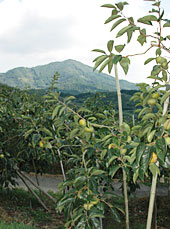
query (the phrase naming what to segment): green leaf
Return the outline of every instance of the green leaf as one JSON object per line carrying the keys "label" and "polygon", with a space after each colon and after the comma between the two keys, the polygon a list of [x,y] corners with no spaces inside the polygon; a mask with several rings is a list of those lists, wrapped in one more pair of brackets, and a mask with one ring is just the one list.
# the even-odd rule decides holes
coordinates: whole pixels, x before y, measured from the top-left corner
{"label": "green leaf", "polygon": [[108,64],[109,64],[110,60],[111,59],[107,59],[102,65],[99,70],[99,73],[101,73]]}
{"label": "green leaf", "polygon": [[100,7],[113,8],[115,9],[116,7],[114,5],[110,4],[105,4]]}
{"label": "green leaf", "polygon": [[106,166],[109,167],[109,166],[112,162],[114,160],[118,158],[117,156],[113,155],[109,160]]}
{"label": "green leaf", "polygon": [[155,114],[151,113],[147,113],[149,114],[144,115],[142,119],[144,121],[145,121],[149,119],[155,118]]}
{"label": "green leaf", "polygon": [[72,138],[78,133],[79,129],[75,129],[73,130],[72,130],[70,134],[70,138]]}
{"label": "green leaf", "polygon": [[156,51],[156,55],[159,56],[160,56],[162,52],[161,49],[162,48],[157,48]]}
{"label": "green leaf", "polygon": [[144,62],[144,66],[145,65],[154,60],[156,59],[154,58],[149,58]]}
{"label": "green leaf", "polygon": [[109,61],[108,66],[108,72],[111,73],[113,67],[113,63],[112,59],[113,61],[112,57],[108,59],[111,61]]}
{"label": "green leaf", "polygon": [[121,55],[118,55],[114,56],[114,57],[112,61],[113,61],[113,64],[117,64],[120,60],[121,62],[122,56]]}
{"label": "green leaf", "polygon": [[26,140],[30,134],[35,130],[33,129],[28,130],[27,132],[25,132],[24,136]]}
{"label": "green leaf", "polygon": [[104,50],[98,49],[93,49],[92,51],[96,52],[100,52],[101,53],[106,54]]}
{"label": "green leaf", "polygon": [[140,32],[140,36],[139,34],[137,41],[143,46],[144,43],[146,43],[146,29],[142,29]]}
{"label": "green leaf", "polygon": [[118,163],[117,165],[115,165],[110,169],[109,174],[110,176],[111,174],[112,179],[114,177],[115,173],[119,170],[120,166]]}
{"label": "green leaf", "polygon": [[164,15],[164,10],[163,10],[159,18],[158,17],[158,22],[161,21],[161,20]]}
{"label": "green leaf", "polygon": [[55,108],[53,111],[52,115],[52,119],[54,119],[57,114],[59,110],[62,106],[63,105],[59,105],[56,107]]}
{"label": "green leaf", "polygon": [[49,141],[46,145],[45,143],[45,147],[49,149],[52,149],[52,146],[50,142]]}
{"label": "green leaf", "polygon": [[137,146],[136,153],[136,162],[138,165],[140,161],[143,153],[146,147],[145,143],[141,142],[143,143],[141,143]]}
{"label": "green leaf", "polygon": [[120,62],[120,64],[123,69],[126,75],[128,72],[130,61],[130,59],[128,58],[122,58]]}
{"label": "green leaf", "polygon": [[66,97],[64,100],[65,103],[68,101],[75,99],[76,99],[75,96],[68,96],[70,97]]}
{"label": "green leaf", "polygon": [[127,43],[129,43],[131,41],[133,33],[133,31],[129,30],[127,32],[127,36],[128,38]]}
{"label": "green leaf", "polygon": [[133,175],[133,182],[136,183],[136,181],[139,175],[139,169],[137,169]]}
{"label": "green leaf", "polygon": [[99,56],[101,57],[97,59],[99,60],[97,60],[93,69],[93,71],[97,69],[98,67],[104,60],[108,58],[108,56],[106,55],[101,55],[103,56]]}
{"label": "green leaf", "polygon": [[113,15],[111,16],[106,20],[104,24],[106,24],[122,16],[119,15]]}
{"label": "green leaf", "polygon": [[168,76],[167,78],[167,73],[164,69],[162,72],[162,78],[164,81],[168,81],[167,80]]}
{"label": "green leaf", "polygon": [[111,31],[117,27],[118,25],[125,21],[126,21],[126,19],[122,19],[124,18],[117,20],[112,26],[110,31]]}
{"label": "green leaf", "polygon": [[149,15],[145,16],[137,20],[139,22],[145,24],[152,25],[151,21],[157,21],[157,17],[153,15]]}
{"label": "green leaf", "polygon": [[101,170],[94,169],[91,174],[93,176],[95,176],[100,175],[105,173],[105,171]]}
{"label": "green leaf", "polygon": [[154,130],[150,133],[149,134],[147,137],[148,142],[151,143],[156,131],[157,130]]}
{"label": "green leaf", "polygon": [[117,45],[116,47],[115,45],[115,50],[120,53],[123,49],[124,49],[125,45]]}
{"label": "green leaf", "polygon": [[166,27],[170,27],[170,22],[166,22],[163,26],[165,28]]}
{"label": "green leaf", "polygon": [[142,155],[141,160],[142,158],[141,163],[141,167],[144,172],[144,174],[147,170],[152,154],[151,151],[151,147],[147,146],[146,146],[145,150]]}
{"label": "green leaf", "polygon": [[81,176],[77,177],[74,181],[74,183],[76,187],[80,186],[85,183],[87,179],[86,176]]}
{"label": "green leaf", "polygon": [[170,35],[166,36],[167,38],[168,39],[170,40]]}
{"label": "green leaf", "polygon": [[67,107],[62,107],[59,112],[59,118],[61,116],[66,108]]}
{"label": "green leaf", "polygon": [[120,11],[122,11],[124,7],[124,4],[122,2],[118,2],[120,3],[114,4],[117,6]]}
{"label": "green leaf", "polygon": [[161,99],[161,104],[163,104],[166,99],[170,96],[170,90],[164,94]]}
{"label": "green leaf", "polygon": [[109,40],[107,44],[108,51],[111,53],[113,49],[114,40],[113,42],[113,40]]}
{"label": "green leaf", "polygon": [[116,38],[120,37],[121,36],[125,33],[132,28],[134,27],[131,25],[129,25],[123,28],[117,33]]}
{"label": "green leaf", "polygon": [[143,113],[147,112],[149,108],[147,107],[145,107],[139,112],[138,117],[139,119],[143,114]]}
{"label": "green leaf", "polygon": [[112,214],[115,220],[119,223],[121,222],[120,219],[120,217],[116,209],[114,208],[110,208]]}
{"label": "green leaf", "polygon": [[159,174],[160,176],[160,171],[156,164],[155,163],[151,163],[149,167],[150,170],[154,177],[157,175],[155,174]]}
{"label": "green leaf", "polygon": [[[93,228],[100,228],[100,222],[98,218],[91,218],[92,224],[93,224]],[[84,227],[84,222],[81,227],[75,228],[76,229],[82,228],[83,229],[84,228],[88,228],[88,225],[85,226],[87,227]]]}
{"label": "green leaf", "polygon": [[160,138],[162,139],[157,139],[156,142],[156,154],[157,154],[159,159],[162,161],[164,161],[167,150],[166,142],[164,138]]}
{"label": "green leaf", "polygon": [[139,132],[139,137],[141,138],[146,134],[148,134],[151,130],[153,125],[149,123],[146,127],[141,129],[141,132]]}
{"label": "green leaf", "polygon": [[44,127],[45,128],[40,128],[39,131],[41,131],[45,133],[50,136],[53,136],[52,132],[46,128]]}
{"label": "green leaf", "polygon": [[105,149],[103,150],[102,151],[100,157],[102,161],[105,156],[107,152],[107,150]]}

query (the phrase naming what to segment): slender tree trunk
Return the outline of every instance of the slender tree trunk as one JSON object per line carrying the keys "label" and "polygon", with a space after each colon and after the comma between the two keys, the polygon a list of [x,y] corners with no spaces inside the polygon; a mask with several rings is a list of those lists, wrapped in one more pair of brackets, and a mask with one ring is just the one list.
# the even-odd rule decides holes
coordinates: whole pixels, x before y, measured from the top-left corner
{"label": "slender tree trunk", "polygon": [[119,80],[118,75],[118,71],[116,63],[114,66],[115,72],[116,89],[117,89],[118,104],[119,116],[119,125],[121,129],[121,127],[123,122],[123,118],[122,103],[121,94]]}
{"label": "slender tree trunk", "polygon": [[[114,67],[115,71],[115,76],[117,92],[118,100],[119,119],[119,123],[120,129],[121,131],[121,127],[123,123],[123,118],[122,103],[120,87],[118,75],[117,65],[115,63]],[[126,173],[124,169],[122,169],[123,175],[123,180],[124,196],[125,207],[126,221],[126,229],[129,229],[129,214],[128,203],[127,186],[127,180]]]}
{"label": "slender tree trunk", "polygon": [[[150,199],[148,213],[147,224],[146,229],[151,229],[152,219],[153,213],[154,203],[156,191],[157,178],[158,174],[156,171],[156,175],[152,177],[152,184],[150,194]],[[169,101],[169,97],[165,100],[163,110],[163,116],[165,115],[168,109]],[[169,85],[170,83],[170,77],[169,79]],[[158,162],[157,164],[159,165]]]}
{"label": "slender tree trunk", "polygon": [[[61,169],[63,176],[63,180],[66,181],[66,177],[64,168],[62,159],[61,158],[61,154],[59,149],[57,150],[60,162]],[[55,127],[56,126],[52,125],[54,131],[56,131],[55,128]],[[57,139],[57,137],[55,134],[55,139]]]}
{"label": "slender tree trunk", "polygon": [[18,171],[17,172],[18,177],[20,177],[20,178],[28,189],[35,197],[45,210],[49,211],[49,210],[45,204],[43,202],[38,196],[31,188],[27,183],[23,177],[22,177]]}
{"label": "slender tree trunk", "polygon": [[152,218],[154,205],[155,196],[156,190],[157,178],[158,174],[156,172],[156,175],[152,177],[152,184],[150,194],[150,199],[148,213],[147,224],[146,229],[151,229]]}

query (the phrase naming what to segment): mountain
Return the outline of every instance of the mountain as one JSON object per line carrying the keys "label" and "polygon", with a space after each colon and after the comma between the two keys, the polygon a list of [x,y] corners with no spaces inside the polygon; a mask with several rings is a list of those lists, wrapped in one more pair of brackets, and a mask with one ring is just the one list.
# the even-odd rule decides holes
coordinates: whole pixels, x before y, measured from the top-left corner
{"label": "mountain", "polygon": [[[58,81],[58,88],[60,91],[72,93],[74,94],[101,91],[112,91],[116,90],[115,78],[109,75],[103,73],[99,74],[97,71],[93,72],[93,68],[80,62],[73,60],[69,59],[61,62],[55,62],[44,65],[33,67],[32,68],[22,67],[15,68],[4,73],[0,73],[0,83],[6,84],[14,87],[18,87],[22,89],[27,86],[27,87],[35,89],[41,89],[49,87],[53,77],[54,73],[57,72],[61,75]],[[135,84],[124,80],[120,80],[121,89],[133,90],[137,89]]]}

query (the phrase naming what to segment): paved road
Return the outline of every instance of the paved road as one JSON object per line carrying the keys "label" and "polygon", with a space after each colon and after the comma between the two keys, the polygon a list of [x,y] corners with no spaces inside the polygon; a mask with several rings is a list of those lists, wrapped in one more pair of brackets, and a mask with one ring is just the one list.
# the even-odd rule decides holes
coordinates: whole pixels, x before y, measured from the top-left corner
{"label": "paved road", "polygon": [[[58,184],[63,181],[63,179],[61,175],[55,176],[57,175],[46,175],[40,176],[39,174],[38,178],[40,186],[44,191],[51,191],[55,192],[58,191]],[[142,184],[140,184],[140,189],[137,189],[135,194],[136,194],[137,197],[145,197],[149,196],[150,192],[150,187],[146,185]],[[158,184],[157,187],[157,195],[162,196],[167,196],[168,194],[168,186],[166,185],[162,185]],[[119,195],[121,195],[121,183],[119,182],[115,182],[113,186],[114,186],[115,192]],[[17,179],[17,181],[19,185],[19,187],[21,187],[25,189],[27,189],[23,182],[19,179]],[[30,177],[29,178],[36,183],[36,180],[34,175],[32,174],[24,174]],[[34,188],[31,184],[30,186],[34,189]]]}

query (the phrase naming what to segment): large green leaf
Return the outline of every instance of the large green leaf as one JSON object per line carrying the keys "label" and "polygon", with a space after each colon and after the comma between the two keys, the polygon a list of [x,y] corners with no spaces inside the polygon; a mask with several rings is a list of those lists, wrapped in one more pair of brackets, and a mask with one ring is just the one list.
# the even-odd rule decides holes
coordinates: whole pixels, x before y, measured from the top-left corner
{"label": "large green leaf", "polygon": [[99,57],[101,58],[98,58],[93,69],[93,71],[96,70],[101,63],[109,57],[107,55],[103,55],[101,56]]}
{"label": "large green leaf", "polygon": [[129,30],[127,32],[127,38],[128,38],[127,42],[128,44],[131,40],[132,39],[133,31]]}
{"label": "large green leaf", "polygon": [[115,45],[115,50],[120,53],[123,49],[124,49],[125,45],[117,45],[116,47]]}
{"label": "large green leaf", "polygon": [[105,22],[105,24],[106,24],[122,16],[119,15],[113,15],[109,17]]}
{"label": "large green leaf", "polygon": [[144,153],[146,147],[145,143],[141,142],[143,143],[141,143],[137,146],[136,153],[136,162],[138,165],[140,161],[143,153]]}
{"label": "large green leaf", "polygon": [[116,38],[120,37],[121,36],[132,28],[134,27],[131,25],[129,25],[123,28],[117,33]]}
{"label": "large green leaf", "polygon": [[98,49],[93,49],[92,51],[96,52],[100,52],[101,53],[106,54],[104,50]]}
{"label": "large green leaf", "polygon": [[110,60],[111,59],[109,59],[105,60],[105,61],[102,65],[99,70],[99,73],[101,73],[108,64],[109,64]]}
{"label": "large green leaf", "polygon": [[120,62],[120,64],[123,69],[126,75],[128,72],[130,61],[130,59],[126,57],[127,58],[122,58]]}
{"label": "large green leaf", "polygon": [[107,164],[106,165],[108,168],[112,162],[113,161],[119,157],[114,155],[109,159],[109,160]]}
{"label": "large green leaf", "polygon": [[120,3],[115,4],[118,8],[121,12],[122,11],[124,7],[124,6],[123,2],[118,2]]}
{"label": "large green leaf", "polygon": [[119,170],[120,166],[118,163],[117,165],[115,165],[112,167],[111,168],[109,174],[110,175],[112,176],[110,177],[114,177],[115,173]]}
{"label": "large green leaf", "polygon": [[170,27],[170,22],[166,22],[163,26],[165,28],[166,27]]}
{"label": "large green leaf", "polygon": [[108,51],[111,53],[113,49],[114,40],[113,42],[113,40],[109,40],[107,44]]}
{"label": "large green leaf", "polygon": [[155,114],[151,113],[147,113],[149,114],[144,115],[142,119],[144,121],[155,118]]}
{"label": "large green leaf", "polygon": [[70,138],[76,137],[74,136],[78,133],[79,129],[73,129],[70,134]]}
{"label": "large green leaf", "polygon": [[121,55],[118,55],[114,56],[113,60],[113,64],[116,64],[121,61],[122,57]]}
{"label": "large green leaf", "polygon": [[153,15],[148,15],[143,17],[139,19],[138,18],[138,22],[145,24],[152,25],[151,21],[157,21],[157,17]]}
{"label": "large green leaf", "polygon": [[93,176],[101,175],[105,173],[105,171],[96,169],[94,169],[91,174]]}
{"label": "large green leaf", "polygon": [[154,60],[156,59],[154,58],[149,58],[144,62],[144,66],[145,65]]}
{"label": "large green leaf", "polygon": [[144,43],[146,43],[146,29],[142,29],[140,32],[140,36],[139,34],[137,41],[143,46]]}
{"label": "large green leaf", "polygon": [[123,18],[118,20],[112,25],[110,32],[111,31],[114,29],[120,24],[125,21],[127,20]]}
{"label": "large green leaf", "polygon": [[113,58],[111,57],[108,59],[110,60],[108,64],[108,72],[111,73],[113,66]]}
{"label": "large green leaf", "polygon": [[105,4],[100,7],[112,8],[116,8],[114,5],[110,4]]}
{"label": "large green leaf", "polygon": [[165,159],[165,156],[167,152],[167,148],[165,139],[163,138],[159,139],[157,139],[156,142],[156,152],[158,156],[158,158],[162,161],[166,160]]}
{"label": "large green leaf", "polygon": [[156,130],[151,131],[147,136],[147,139],[149,143],[151,143],[155,134]]}
{"label": "large green leaf", "polygon": [[59,105],[57,106],[56,106],[52,113],[52,119],[54,119],[57,114],[59,110],[62,106],[63,105]]}
{"label": "large green leaf", "polygon": [[141,160],[141,167],[145,174],[145,172],[146,172],[151,158],[152,154],[151,150],[152,148],[148,146],[146,146],[145,150],[142,155]]}

